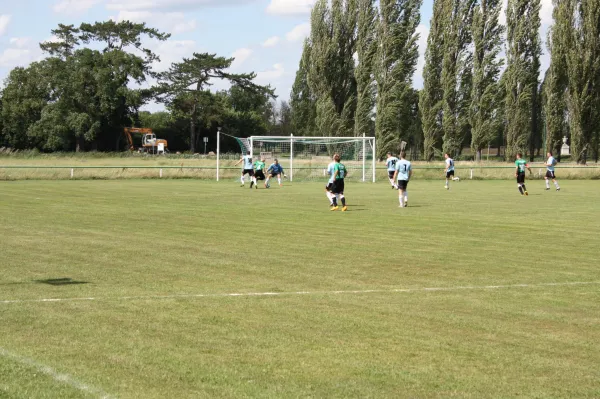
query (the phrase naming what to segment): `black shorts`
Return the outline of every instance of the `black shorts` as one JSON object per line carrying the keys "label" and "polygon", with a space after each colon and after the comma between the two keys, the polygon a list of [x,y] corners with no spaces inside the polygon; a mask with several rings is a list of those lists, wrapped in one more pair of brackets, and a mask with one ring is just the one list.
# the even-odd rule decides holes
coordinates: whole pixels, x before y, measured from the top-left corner
{"label": "black shorts", "polygon": [[254,176],[254,170],[252,169],[244,169],[242,172],[242,176],[246,175],[247,174],[251,175],[249,176]]}
{"label": "black shorts", "polygon": [[343,194],[344,192],[344,180],[342,179],[338,179],[340,180],[335,180],[332,185],[331,192],[334,194]]}
{"label": "black shorts", "polygon": [[408,186],[409,181],[405,180],[398,180],[397,182],[397,186],[399,190],[403,190],[403,191],[407,189],[407,184]]}
{"label": "black shorts", "polygon": [[455,173],[453,169],[452,171],[448,171],[446,174],[446,178],[450,178],[451,176],[453,177]]}
{"label": "black shorts", "polygon": [[270,172],[269,175],[270,178],[277,177],[278,175],[282,175],[281,174],[280,172]]}
{"label": "black shorts", "polygon": [[254,175],[255,176],[257,180],[265,180],[265,176],[263,170],[257,170]]}
{"label": "black shorts", "polygon": [[325,187],[326,191],[331,192],[333,187],[333,183],[332,182],[328,182],[326,186]]}
{"label": "black shorts", "polygon": [[555,179],[555,172],[553,171],[547,171],[545,177],[549,179]]}
{"label": "black shorts", "polygon": [[525,182],[525,172],[521,172],[517,174],[517,183],[522,184]]}
{"label": "black shorts", "polygon": [[388,177],[389,179],[393,179],[395,172],[396,171],[388,171]]}

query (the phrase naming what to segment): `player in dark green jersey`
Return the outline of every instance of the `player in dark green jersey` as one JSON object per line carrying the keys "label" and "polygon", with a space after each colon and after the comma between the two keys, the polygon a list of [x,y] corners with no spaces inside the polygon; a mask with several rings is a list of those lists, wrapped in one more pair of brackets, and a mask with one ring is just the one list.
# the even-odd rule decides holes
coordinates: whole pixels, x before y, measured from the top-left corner
{"label": "player in dark green jersey", "polygon": [[[346,200],[344,194],[344,179],[347,175],[347,171],[345,166],[340,162],[341,158],[339,154],[335,154],[334,159],[335,162],[333,170],[333,183],[332,187],[331,192],[335,197],[341,201],[342,207],[343,212],[347,211]],[[330,209],[333,211],[338,210],[337,201],[335,201],[335,206]]]}
{"label": "player in dark green jersey", "polygon": [[515,162],[516,167],[515,174],[517,179],[518,189],[521,194],[527,196],[528,194],[525,184],[525,169],[529,170],[530,175],[532,173],[531,169],[526,160],[522,159],[522,153],[517,153],[517,158]]}

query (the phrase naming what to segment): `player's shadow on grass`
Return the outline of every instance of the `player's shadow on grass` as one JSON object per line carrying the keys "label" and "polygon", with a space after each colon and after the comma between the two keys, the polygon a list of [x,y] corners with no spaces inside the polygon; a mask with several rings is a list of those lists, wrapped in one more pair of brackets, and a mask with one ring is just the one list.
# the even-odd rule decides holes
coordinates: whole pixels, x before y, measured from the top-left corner
{"label": "player's shadow on grass", "polygon": [[75,285],[82,284],[88,284],[88,282],[84,281],[77,281],[70,278],[59,278],[55,279],[35,280],[34,281],[35,283],[44,284],[55,286]]}

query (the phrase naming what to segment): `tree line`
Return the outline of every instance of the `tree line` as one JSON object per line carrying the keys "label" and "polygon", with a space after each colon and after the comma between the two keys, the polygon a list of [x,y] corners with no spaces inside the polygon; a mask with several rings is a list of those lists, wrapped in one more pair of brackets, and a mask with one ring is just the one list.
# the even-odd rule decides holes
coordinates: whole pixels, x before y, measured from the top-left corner
{"label": "tree line", "polygon": [[[0,93],[0,145],[18,149],[37,149],[41,151],[121,151],[129,147],[122,133],[124,127],[153,127],[158,137],[168,139],[170,149],[196,152],[203,137],[209,137],[209,150],[214,150],[217,126],[231,134],[242,136],[291,133],[291,110],[285,102],[276,108],[273,88],[254,83],[255,73],[238,74],[227,72],[234,59],[210,54],[195,54],[172,65],[166,72],[156,72],[152,66],[160,57],[142,44],[148,39],[163,41],[169,38],[168,34],[149,28],[143,23],[107,21],[80,25],[60,25],[52,31],[56,41],[40,43],[45,58],[26,67],[15,68],[9,74]],[[141,107],[151,101],[164,103],[167,111],[154,113],[140,111]],[[211,91],[210,86],[217,80],[225,80],[231,84],[229,90]]]}
{"label": "tree line", "polygon": [[573,160],[584,164],[590,159],[598,160],[600,129],[600,0],[554,0],[553,24],[546,41],[551,57],[551,66],[540,80],[540,62],[543,40],[540,36],[540,0],[508,0],[505,25],[500,23],[502,0],[435,0],[425,55],[422,90],[414,90],[412,80],[417,64],[421,0],[317,0],[311,15],[311,34],[306,40],[290,99],[293,128],[297,134],[326,136],[375,135],[380,159],[388,151],[397,152],[401,142],[406,142],[415,154],[429,161],[445,152],[456,155],[469,146],[478,161],[485,147],[505,147],[505,158],[512,159],[518,151],[532,158],[540,151],[560,151],[563,136],[569,136]]}

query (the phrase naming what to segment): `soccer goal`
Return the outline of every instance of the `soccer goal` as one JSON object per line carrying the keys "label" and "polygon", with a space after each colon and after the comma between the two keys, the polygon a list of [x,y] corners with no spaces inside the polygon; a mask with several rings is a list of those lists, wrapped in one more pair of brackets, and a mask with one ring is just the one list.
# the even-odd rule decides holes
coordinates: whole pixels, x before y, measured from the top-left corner
{"label": "soccer goal", "polygon": [[[267,167],[276,159],[282,165],[289,180],[322,180],[327,177],[327,167],[335,153],[339,153],[348,171],[347,179],[357,181],[370,181],[375,182],[376,161],[375,152],[375,137],[300,137],[291,135],[289,136],[253,136],[246,138],[240,138],[234,137],[240,146],[241,155],[250,152],[254,161],[261,158],[265,159]],[[220,145],[217,145],[217,180],[225,175],[220,164],[221,160]]]}

